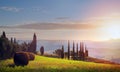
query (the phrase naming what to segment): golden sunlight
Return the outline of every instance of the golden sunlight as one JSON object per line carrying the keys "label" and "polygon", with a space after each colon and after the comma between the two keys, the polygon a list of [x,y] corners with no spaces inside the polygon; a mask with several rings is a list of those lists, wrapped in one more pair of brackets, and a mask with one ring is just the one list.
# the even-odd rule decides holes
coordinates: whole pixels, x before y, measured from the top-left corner
{"label": "golden sunlight", "polygon": [[106,27],[106,32],[108,32],[108,34],[109,34],[111,38],[116,38],[114,39],[119,38],[120,38],[120,27],[119,29],[120,26],[115,25],[115,27],[113,24],[111,27],[110,25],[107,29]]}
{"label": "golden sunlight", "polygon": [[105,33],[107,33],[107,36],[110,38],[115,39],[120,38],[120,21],[116,20],[112,19],[114,20],[110,20],[110,21],[105,23],[105,25],[106,25],[104,29]]}

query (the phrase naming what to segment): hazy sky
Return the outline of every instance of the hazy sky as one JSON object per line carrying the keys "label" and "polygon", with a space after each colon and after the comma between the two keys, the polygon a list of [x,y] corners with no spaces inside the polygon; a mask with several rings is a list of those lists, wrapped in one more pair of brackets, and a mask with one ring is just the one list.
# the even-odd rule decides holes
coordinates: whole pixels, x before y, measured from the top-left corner
{"label": "hazy sky", "polygon": [[89,18],[103,16],[107,14],[109,14],[115,12],[120,12],[120,0],[0,0],[0,25],[20,24],[24,23],[39,22],[71,22],[75,21],[76,22],[81,22],[81,21],[89,19]]}
{"label": "hazy sky", "polygon": [[[18,25],[30,24],[41,23],[50,23],[61,24],[88,24],[91,26],[92,24],[96,24],[103,25],[106,27],[110,24],[108,23],[112,23],[108,29],[104,28],[105,29],[93,29],[95,28],[90,29],[86,29],[86,27],[83,31],[83,29],[75,30],[60,30],[62,29],[56,30],[38,30],[28,29],[30,30],[25,29],[24,31],[21,29],[8,29],[0,28],[1,32],[3,30],[8,31],[9,36],[14,36],[20,39],[31,38],[28,36],[31,36],[35,31],[39,36],[40,38],[38,39],[75,39],[98,40],[104,40],[112,38],[120,38],[120,32],[116,32],[115,35],[113,30],[112,34],[111,31],[114,23],[116,25],[114,29],[116,29],[115,31],[119,31],[120,30],[115,28],[120,25],[120,0],[0,0],[0,26],[13,25],[11,26]],[[26,37],[19,37],[19,32],[26,34]],[[101,32],[103,31],[104,33]],[[64,37],[62,36],[65,35]],[[41,34],[42,32],[42,36]],[[53,35],[54,33],[54,37]],[[114,35],[112,35],[113,33]],[[108,35],[110,36],[107,36]]]}

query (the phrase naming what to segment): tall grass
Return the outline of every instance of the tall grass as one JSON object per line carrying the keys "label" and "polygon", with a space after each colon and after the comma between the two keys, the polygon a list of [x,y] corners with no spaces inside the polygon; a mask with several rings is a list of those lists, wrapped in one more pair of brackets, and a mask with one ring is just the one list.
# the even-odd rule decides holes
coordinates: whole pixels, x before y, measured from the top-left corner
{"label": "tall grass", "polygon": [[36,54],[36,57],[34,61],[30,61],[28,65],[23,67],[21,66],[14,66],[13,59],[4,60],[0,61],[0,72],[120,72],[120,66],[118,65],[103,64],[97,63],[87,62],[79,61],[67,60],[63,59],[51,58],[41,56],[37,56]]}

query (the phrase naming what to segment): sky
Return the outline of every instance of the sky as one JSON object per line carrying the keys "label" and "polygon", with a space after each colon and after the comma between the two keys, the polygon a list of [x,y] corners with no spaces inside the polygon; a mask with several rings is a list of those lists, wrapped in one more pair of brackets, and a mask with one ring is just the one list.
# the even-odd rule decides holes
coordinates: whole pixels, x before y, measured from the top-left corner
{"label": "sky", "polygon": [[[34,32],[39,36],[38,39],[55,39],[59,40],[60,39],[64,40],[68,39],[77,40],[106,40],[114,38],[120,38],[120,31],[118,27],[119,25],[120,27],[120,0],[0,0],[0,26],[16,26],[13,28],[4,28],[0,27],[1,34],[3,30],[8,32],[8,37],[9,37],[13,36],[19,39],[32,39],[32,36]],[[27,28],[30,26],[34,26],[37,24],[47,24],[47,27],[49,27],[44,29],[44,30],[39,29],[35,27],[31,28],[33,27]],[[68,26],[71,24],[79,24],[80,28],[76,30],[75,27],[72,29]],[[91,29],[91,25],[102,25],[97,27]],[[59,23],[60,27],[59,29],[54,29]],[[26,29],[21,28],[22,26],[23,28],[25,24]],[[49,29],[50,26],[52,29],[53,30]],[[24,34],[26,34],[25,36],[21,36]],[[83,23],[85,26],[82,27]],[[55,24],[57,25],[52,25]],[[65,24],[65,28],[64,26]],[[63,36],[64,34],[64,38]]]}

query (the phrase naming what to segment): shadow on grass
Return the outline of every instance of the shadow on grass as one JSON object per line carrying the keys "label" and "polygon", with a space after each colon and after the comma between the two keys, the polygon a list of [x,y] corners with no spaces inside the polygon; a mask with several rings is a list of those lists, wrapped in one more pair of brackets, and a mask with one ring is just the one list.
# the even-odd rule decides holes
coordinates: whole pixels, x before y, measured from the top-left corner
{"label": "shadow on grass", "polygon": [[8,67],[11,67],[13,68],[17,65],[13,64],[8,64]]}

